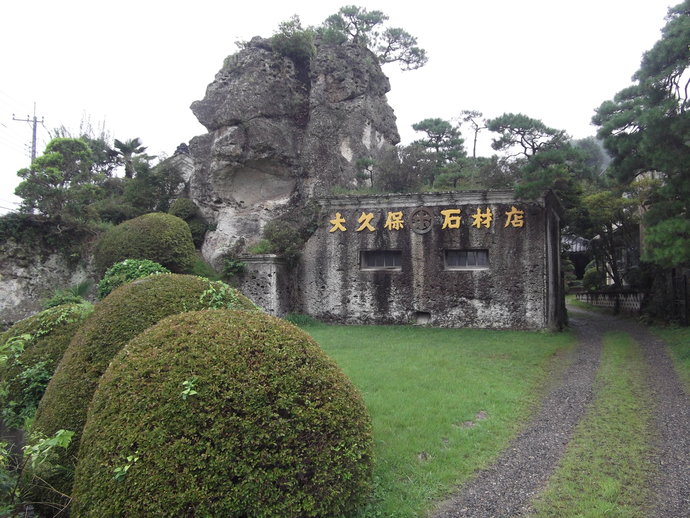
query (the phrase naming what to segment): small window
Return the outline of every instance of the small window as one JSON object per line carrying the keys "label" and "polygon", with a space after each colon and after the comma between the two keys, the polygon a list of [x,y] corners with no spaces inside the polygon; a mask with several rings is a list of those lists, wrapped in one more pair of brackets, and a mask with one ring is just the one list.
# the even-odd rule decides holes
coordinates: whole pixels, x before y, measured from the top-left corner
{"label": "small window", "polygon": [[478,249],[480,250],[445,250],[445,268],[450,270],[461,269],[485,269],[489,267],[488,250]]}
{"label": "small window", "polygon": [[368,251],[361,251],[360,264],[360,269],[373,270],[401,270],[401,260],[402,252],[399,250],[370,250]]}

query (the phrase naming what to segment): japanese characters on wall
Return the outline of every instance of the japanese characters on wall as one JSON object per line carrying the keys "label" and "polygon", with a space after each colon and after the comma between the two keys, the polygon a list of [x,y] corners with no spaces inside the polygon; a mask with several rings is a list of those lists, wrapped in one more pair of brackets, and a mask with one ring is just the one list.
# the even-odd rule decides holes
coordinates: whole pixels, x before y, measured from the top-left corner
{"label": "japanese characters on wall", "polygon": [[300,306],[296,310],[324,320],[358,324],[377,323],[427,324],[436,326],[531,329],[559,327],[562,321],[559,252],[560,233],[559,218],[560,205],[552,193],[538,200],[517,200],[512,191],[488,191],[484,192],[337,197],[322,200],[321,223],[305,248],[299,274],[298,298]]}
{"label": "japanese characters on wall", "polygon": [[[385,214],[383,229],[390,231],[398,231],[403,230],[407,224],[413,232],[420,234],[430,231],[436,218],[433,211],[423,206],[410,211],[406,221],[404,211],[380,211]],[[443,210],[437,210],[441,220],[441,229],[459,229],[463,223],[462,208],[450,208]],[[467,217],[471,222],[469,226],[479,228],[490,228],[495,220],[494,211],[489,207],[482,208],[478,207],[474,213],[470,213]],[[523,228],[525,224],[525,211],[512,206],[510,210],[504,212],[504,227]],[[355,232],[361,232],[365,231],[374,232],[378,230],[371,224],[375,216],[374,212],[362,211],[361,215],[357,218]],[[340,212],[336,212],[333,218],[329,220],[330,227],[328,232],[345,232],[349,229],[345,225],[353,225],[347,221]]]}

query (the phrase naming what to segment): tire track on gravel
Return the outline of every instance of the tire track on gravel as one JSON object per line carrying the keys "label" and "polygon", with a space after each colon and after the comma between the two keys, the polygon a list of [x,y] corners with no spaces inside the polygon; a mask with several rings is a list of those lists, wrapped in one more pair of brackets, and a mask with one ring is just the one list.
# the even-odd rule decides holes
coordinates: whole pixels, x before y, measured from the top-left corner
{"label": "tire track on gravel", "polygon": [[640,345],[647,363],[648,373],[648,383],[654,403],[653,414],[657,437],[654,456],[658,474],[652,488],[657,497],[654,508],[654,516],[660,518],[690,518],[690,397],[678,376],[663,340],[653,335],[642,326],[633,321],[626,321],[625,329]]}
{"label": "tire track on gravel", "polygon": [[559,376],[560,380],[553,384],[554,388],[547,394],[537,413],[518,436],[490,467],[478,473],[475,478],[462,487],[459,493],[439,505],[438,509],[432,514],[433,518],[458,518],[462,517],[485,518],[494,518],[524,515],[530,511],[530,503],[546,483],[564,452],[576,425],[581,419],[594,396],[593,385],[601,357],[603,333],[611,329],[611,319],[602,315],[578,312],[570,322],[579,340],[571,363]]}

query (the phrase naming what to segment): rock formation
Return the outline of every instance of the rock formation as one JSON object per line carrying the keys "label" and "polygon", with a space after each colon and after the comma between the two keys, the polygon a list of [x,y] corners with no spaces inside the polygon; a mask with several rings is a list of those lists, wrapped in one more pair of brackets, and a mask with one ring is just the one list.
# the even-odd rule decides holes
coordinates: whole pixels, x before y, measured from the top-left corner
{"label": "rock formation", "polygon": [[192,139],[188,150],[195,166],[188,185],[188,194],[199,206],[203,215],[215,228],[207,237],[202,250],[207,260],[216,265],[236,242],[258,240],[265,223],[300,207],[310,197],[330,194],[335,187],[355,187],[363,182],[358,176],[362,159],[375,159],[400,141],[394,115],[385,97],[391,86],[372,53],[366,48],[348,43],[336,45],[316,42],[316,54],[307,62],[301,62],[274,51],[269,40],[256,37],[239,52],[227,58],[223,66],[207,89],[204,99],[193,103],[191,107],[195,115],[210,132]]}
{"label": "rock formation", "polygon": [[[297,219],[311,197],[330,194],[335,187],[351,187],[362,185],[360,159],[375,159],[399,142],[394,113],[385,100],[390,86],[372,53],[364,47],[346,43],[339,45],[315,42],[316,53],[308,60],[295,60],[274,50],[270,40],[256,37],[236,54],[229,56],[208,88],[204,99],[193,103],[192,111],[209,131],[177,149],[168,162],[182,173],[184,184],[180,186],[180,194],[194,200],[205,218],[215,230],[208,232],[202,250],[205,258],[219,268],[229,250],[241,251],[241,245],[260,240],[263,225],[277,218]],[[76,261],[71,253],[58,253],[54,246],[41,247],[9,241],[0,245],[0,290],[5,298],[0,303],[0,324],[9,324],[40,310],[40,300],[49,296],[55,288],[65,288],[96,276],[88,254]]]}

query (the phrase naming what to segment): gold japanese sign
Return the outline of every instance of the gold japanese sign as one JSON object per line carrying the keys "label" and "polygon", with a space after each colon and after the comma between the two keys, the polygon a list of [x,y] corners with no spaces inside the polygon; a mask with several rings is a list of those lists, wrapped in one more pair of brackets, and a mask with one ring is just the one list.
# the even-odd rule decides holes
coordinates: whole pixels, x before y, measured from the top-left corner
{"label": "gold japanese sign", "polygon": [[[489,229],[495,224],[513,228],[523,228],[525,224],[525,212],[512,205],[510,210],[500,213],[496,213],[489,207],[478,207],[474,213],[470,212],[464,213],[462,208],[451,208],[440,210],[435,215],[431,209],[423,207],[413,210],[406,220],[403,211],[388,211],[382,212],[383,229],[389,231],[399,231],[408,227],[416,233],[423,234],[431,230],[435,220],[440,221],[442,230],[460,229],[464,224],[479,229]],[[352,221],[354,232],[376,232],[374,212],[362,211],[360,216]],[[334,217],[329,220],[330,225],[329,233],[345,232],[350,224],[340,212],[335,212]],[[497,224],[497,218],[501,222]]]}

